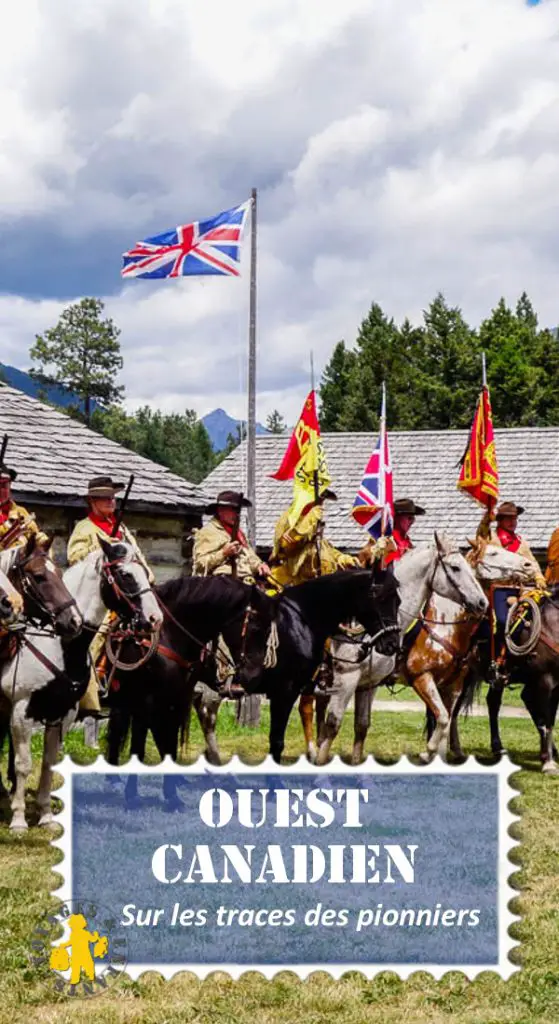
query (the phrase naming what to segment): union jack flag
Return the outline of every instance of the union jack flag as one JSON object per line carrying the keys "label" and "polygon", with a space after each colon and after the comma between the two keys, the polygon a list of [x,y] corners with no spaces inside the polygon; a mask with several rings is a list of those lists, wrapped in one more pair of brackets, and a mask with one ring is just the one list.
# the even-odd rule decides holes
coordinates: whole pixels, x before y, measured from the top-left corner
{"label": "union jack flag", "polygon": [[372,537],[377,539],[382,535],[392,535],[394,514],[393,503],[393,483],[392,470],[386,426],[386,395],[383,383],[382,405],[379,438],[364,472],[364,476],[354,501],[352,515],[358,524],[367,528]]}
{"label": "union jack flag", "polygon": [[150,279],[197,275],[216,275],[239,276],[240,249],[244,227],[251,203],[247,201],[210,219],[176,227],[175,229],[139,242],[123,255],[122,278],[137,277]]}

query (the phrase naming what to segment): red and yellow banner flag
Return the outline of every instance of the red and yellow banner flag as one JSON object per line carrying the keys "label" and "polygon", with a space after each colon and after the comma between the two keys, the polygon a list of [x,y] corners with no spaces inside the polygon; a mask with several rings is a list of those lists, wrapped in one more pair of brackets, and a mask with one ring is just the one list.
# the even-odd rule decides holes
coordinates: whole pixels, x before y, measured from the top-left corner
{"label": "red and yellow banner flag", "polygon": [[462,461],[457,487],[469,493],[471,497],[490,510],[498,500],[499,486],[499,476],[496,455],[489,389],[485,386],[482,390],[472,424],[468,446]]}
{"label": "red and yellow banner flag", "polygon": [[315,500],[316,496],[321,496],[331,483],[321,437],[316,408],[315,391],[311,390],[305,402],[301,415],[293,433],[281,464],[276,473],[271,474],[272,478],[280,480],[294,479],[293,501],[289,511],[289,525],[294,526],[304,508]]}

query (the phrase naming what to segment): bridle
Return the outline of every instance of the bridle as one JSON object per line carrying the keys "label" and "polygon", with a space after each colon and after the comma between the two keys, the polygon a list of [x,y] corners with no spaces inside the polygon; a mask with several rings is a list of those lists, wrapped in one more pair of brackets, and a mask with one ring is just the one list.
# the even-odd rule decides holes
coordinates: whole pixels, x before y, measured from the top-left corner
{"label": "bridle", "polygon": [[76,600],[70,595],[68,599],[54,608],[49,608],[45,602],[38,585],[34,579],[32,573],[26,572],[26,567],[29,561],[37,555],[31,554],[22,561],[15,565],[12,571],[16,578],[14,584],[23,598],[28,601],[30,605],[38,610],[39,614],[25,611],[25,617],[28,623],[40,626],[49,625],[55,626],[62,614],[72,607],[77,608]]}
{"label": "bridle", "polygon": [[153,590],[149,584],[134,591],[125,590],[117,578],[118,570],[125,564],[136,564],[141,565],[140,559],[135,558],[124,564],[122,560],[116,559],[109,561],[103,561],[101,569],[101,573],[102,577],[110,587],[117,601],[126,604],[133,614],[130,618],[134,619],[140,614],[140,610],[134,603],[134,601]]}

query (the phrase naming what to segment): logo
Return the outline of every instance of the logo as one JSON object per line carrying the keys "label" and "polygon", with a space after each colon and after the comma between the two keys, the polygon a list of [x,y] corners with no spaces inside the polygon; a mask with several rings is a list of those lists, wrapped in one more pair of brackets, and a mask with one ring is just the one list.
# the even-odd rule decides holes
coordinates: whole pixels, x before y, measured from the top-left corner
{"label": "logo", "polygon": [[52,980],[55,990],[70,997],[91,997],[106,991],[118,981],[126,968],[128,956],[128,944],[126,936],[115,917],[107,910],[92,901],[84,899],[67,901],[55,910],[48,913],[34,929],[31,944],[31,963],[36,968],[46,969]]}

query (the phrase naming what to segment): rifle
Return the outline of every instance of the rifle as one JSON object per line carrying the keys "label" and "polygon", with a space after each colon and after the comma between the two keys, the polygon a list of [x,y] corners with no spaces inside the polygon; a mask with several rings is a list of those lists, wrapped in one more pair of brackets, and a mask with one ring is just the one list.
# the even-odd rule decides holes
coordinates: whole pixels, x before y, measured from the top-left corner
{"label": "rifle", "polygon": [[4,463],[6,450],[8,442],[8,435],[9,434],[5,433],[3,438],[2,447],[0,453],[0,469],[6,468]]}
{"label": "rifle", "polygon": [[123,497],[115,517],[115,523],[110,536],[114,538],[118,532],[120,528],[128,499],[134,480],[134,474],[131,474]]}
{"label": "rifle", "polygon": [[15,544],[31,523],[35,521],[35,514],[29,514],[23,519],[17,519],[13,524],[0,539],[0,551],[4,551]]}
{"label": "rifle", "polygon": [[[241,509],[239,508],[234,524],[231,535],[231,542],[237,542],[239,533],[240,523]],[[236,580],[237,577],[237,556],[235,555],[230,556],[231,568],[231,577]]]}

